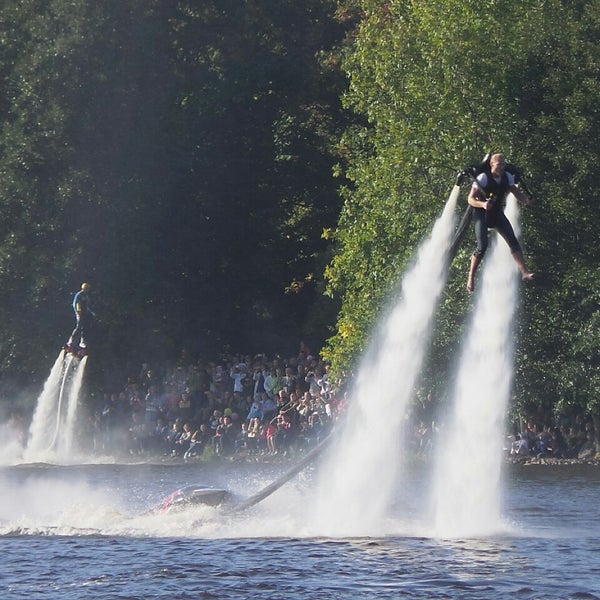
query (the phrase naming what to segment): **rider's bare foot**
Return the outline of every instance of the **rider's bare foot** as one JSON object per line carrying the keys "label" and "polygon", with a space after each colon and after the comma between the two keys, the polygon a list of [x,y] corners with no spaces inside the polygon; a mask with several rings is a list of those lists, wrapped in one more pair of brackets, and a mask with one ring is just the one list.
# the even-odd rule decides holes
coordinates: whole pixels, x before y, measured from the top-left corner
{"label": "rider's bare foot", "polygon": [[467,291],[471,293],[474,292],[475,287],[473,278],[469,277],[467,283],[466,287]]}
{"label": "rider's bare foot", "polygon": [[535,275],[534,273],[529,272],[527,273],[522,275],[522,280],[525,281],[531,281],[534,279]]}

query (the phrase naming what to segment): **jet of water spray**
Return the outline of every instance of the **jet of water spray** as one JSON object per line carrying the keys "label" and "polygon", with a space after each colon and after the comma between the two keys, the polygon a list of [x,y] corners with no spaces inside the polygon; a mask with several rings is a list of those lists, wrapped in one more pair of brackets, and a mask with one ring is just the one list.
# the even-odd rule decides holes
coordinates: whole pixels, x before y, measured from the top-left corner
{"label": "jet of water spray", "polygon": [[47,449],[49,436],[51,435],[49,429],[54,422],[54,418],[56,413],[56,404],[63,371],[64,351],[61,350],[52,368],[49,376],[38,399],[29,432],[29,436],[25,453],[25,458],[31,460]]}
{"label": "jet of water spray", "polygon": [[75,432],[77,421],[77,410],[88,356],[84,356],[80,361],[76,368],[70,388],[68,398],[64,430],[62,437],[61,450],[66,456],[70,456],[73,450]]}
{"label": "jet of water spray", "polygon": [[77,409],[87,361],[87,355],[80,360],[61,351],[55,363],[39,397],[32,421],[28,442],[23,455],[24,459],[30,461],[40,461],[67,460],[71,458],[74,442],[74,436],[77,420]]}
{"label": "jet of water spray", "polygon": [[[461,359],[448,427],[440,437],[437,451],[432,500],[434,531],[436,536],[449,538],[478,536],[497,532],[502,528],[501,503],[502,442],[505,429],[505,416],[513,379],[513,323],[517,302],[517,270],[507,245],[501,240],[494,245],[484,269],[481,290],[477,298],[467,339]],[[509,196],[506,213],[515,224],[519,218],[514,196]]]}
{"label": "jet of water spray", "polygon": [[400,476],[399,449],[403,443],[405,417],[429,338],[431,320],[447,277],[447,254],[454,228],[454,214],[461,187],[455,186],[431,234],[420,247],[415,262],[403,278],[399,298],[373,338],[359,370],[351,396],[351,404],[346,421],[322,471],[319,487],[317,516],[320,530],[329,535],[360,535],[381,533],[385,526],[386,513]]}

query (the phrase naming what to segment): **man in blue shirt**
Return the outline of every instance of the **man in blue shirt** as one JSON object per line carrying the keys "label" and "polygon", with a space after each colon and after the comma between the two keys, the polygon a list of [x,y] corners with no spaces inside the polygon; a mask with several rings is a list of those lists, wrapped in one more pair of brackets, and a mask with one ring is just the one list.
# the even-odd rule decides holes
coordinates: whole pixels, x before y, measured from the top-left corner
{"label": "man in blue shirt", "polygon": [[90,285],[87,283],[82,283],[81,288],[75,295],[72,304],[76,319],[76,326],[71,335],[67,345],[69,349],[73,349],[74,340],[79,339],[79,347],[85,349],[87,345],[86,342],[86,335],[92,320],[95,315],[91,309],[89,295]]}

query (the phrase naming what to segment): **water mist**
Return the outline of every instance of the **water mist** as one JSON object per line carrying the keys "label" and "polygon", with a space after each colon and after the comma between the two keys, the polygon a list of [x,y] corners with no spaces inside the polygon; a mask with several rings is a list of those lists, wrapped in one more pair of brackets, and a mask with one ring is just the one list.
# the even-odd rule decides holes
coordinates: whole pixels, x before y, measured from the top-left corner
{"label": "water mist", "polygon": [[455,186],[430,236],[422,244],[413,265],[403,278],[399,299],[372,340],[357,375],[346,420],[322,470],[318,493],[317,516],[320,531],[327,535],[375,535],[383,532],[387,510],[401,474],[400,449],[403,445],[405,417],[428,342],[432,317],[445,284],[447,273],[447,252],[454,230],[454,214],[461,187]]}
{"label": "water mist", "polygon": [[52,368],[48,378],[39,397],[30,428],[27,446],[24,452],[24,459],[30,461],[69,460],[73,448],[75,431],[77,419],[77,409],[87,361],[86,355],[80,361],[61,351]]}
{"label": "water mist", "polygon": [[[505,417],[513,379],[513,323],[517,302],[517,280],[515,263],[505,242],[499,238],[485,257],[471,323],[459,367],[456,387],[446,430],[439,436],[432,499],[434,535],[447,538],[481,536],[502,530],[501,507],[501,482],[503,437],[505,433]],[[517,224],[518,211],[514,197],[509,195],[506,213],[512,223]]]}
{"label": "water mist", "polygon": [[25,454],[25,459],[32,460],[36,458],[43,452],[47,451],[51,438],[50,427],[55,423],[57,404],[59,392],[63,377],[64,355],[64,351],[61,351],[57,358],[45,383],[42,391],[38,399],[29,432],[29,437]]}

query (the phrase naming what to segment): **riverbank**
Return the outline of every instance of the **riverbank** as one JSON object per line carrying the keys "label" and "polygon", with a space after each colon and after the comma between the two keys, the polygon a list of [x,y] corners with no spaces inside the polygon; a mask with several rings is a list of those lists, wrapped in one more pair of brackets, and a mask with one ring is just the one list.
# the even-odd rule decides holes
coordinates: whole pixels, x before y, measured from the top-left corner
{"label": "riverbank", "polygon": [[580,458],[571,458],[535,457],[533,456],[529,457],[509,458],[508,462],[512,464],[518,464],[527,466],[532,465],[554,465],[552,466],[560,465],[564,466],[577,465],[587,465],[600,466],[600,455],[596,455],[591,457],[579,459]]}
{"label": "riverbank", "polygon": [[[195,456],[186,460],[181,456],[158,456],[146,457],[150,460],[140,460],[140,463],[173,464],[216,464],[224,466],[234,464],[258,464],[291,465],[304,459],[307,451],[294,451],[274,454],[251,453],[243,452],[224,456],[211,453],[207,456]],[[528,456],[522,457],[507,456],[506,460],[507,464],[526,466],[577,466],[584,465],[600,467],[600,453],[586,458],[561,458]],[[421,462],[428,461],[431,457],[414,455],[414,460]]]}

